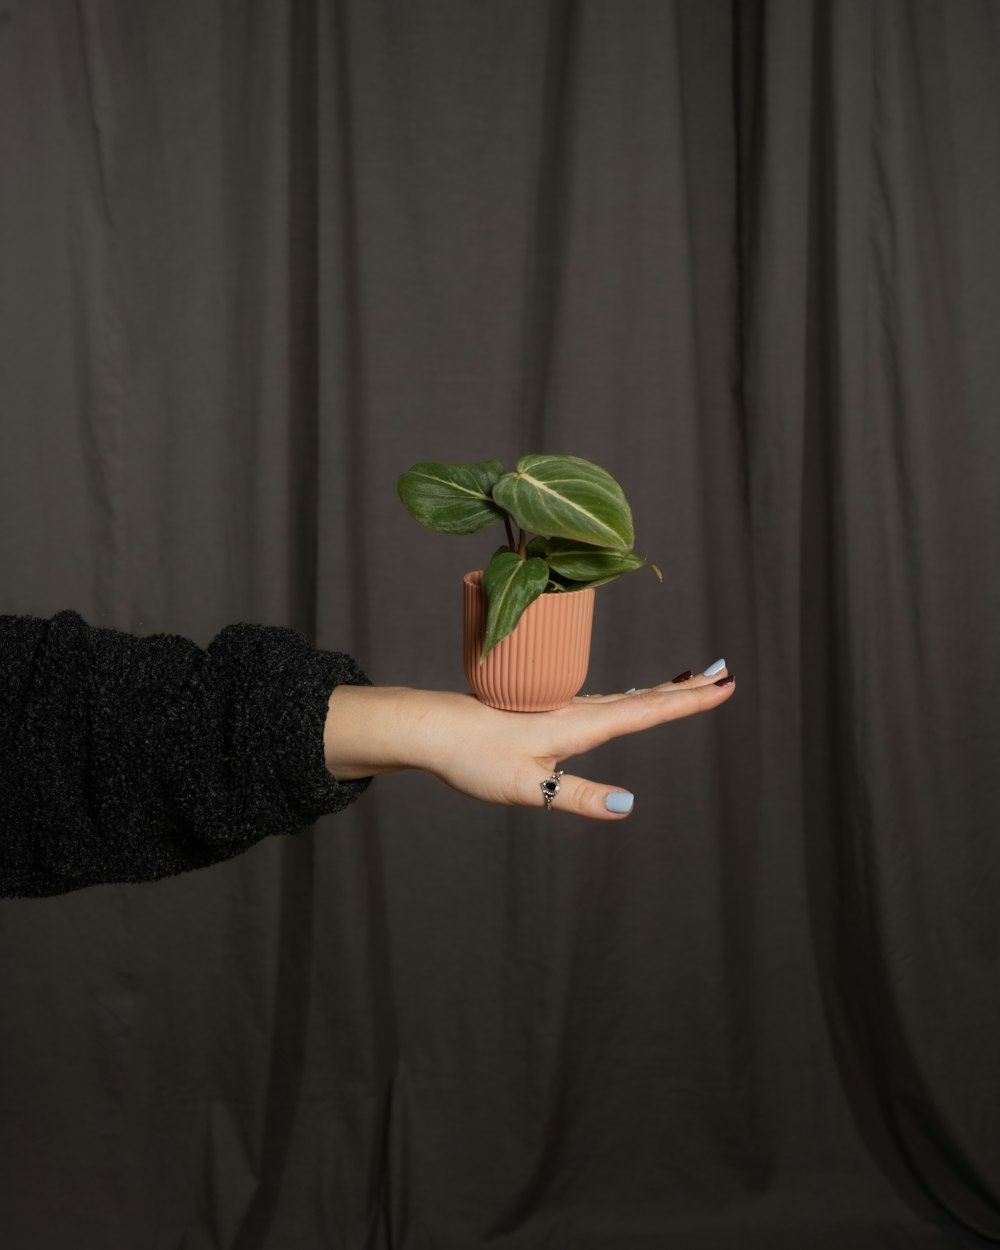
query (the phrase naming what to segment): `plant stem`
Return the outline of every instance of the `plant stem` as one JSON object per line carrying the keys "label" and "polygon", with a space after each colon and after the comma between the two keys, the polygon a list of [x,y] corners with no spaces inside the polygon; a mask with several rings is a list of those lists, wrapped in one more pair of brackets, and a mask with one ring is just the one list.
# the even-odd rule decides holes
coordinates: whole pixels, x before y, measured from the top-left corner
{"label": "plant stem", "polygon": [[505,514],[504,519],[508,542],[511,551],[515,551],[515,544],[511,527],[509,515]]}
{"label": "plant stem", "polygon": [[518,553],[523,561],[526,557],[526,533],[524,529],[519,529],[519,538]]}

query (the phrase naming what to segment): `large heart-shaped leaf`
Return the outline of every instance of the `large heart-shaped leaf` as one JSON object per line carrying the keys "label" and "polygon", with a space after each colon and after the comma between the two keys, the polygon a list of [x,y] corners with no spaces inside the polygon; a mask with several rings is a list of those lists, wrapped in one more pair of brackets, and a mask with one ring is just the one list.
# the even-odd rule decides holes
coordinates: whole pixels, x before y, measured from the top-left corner
{"label": "large heart-shaped leaf", "polygon": [[452,534],[468,534],[503,519],[504,512],[492,499],[491,490],[504,474],[503,466],[498,460],[463,464],[424,462],[415,465],[398,479],[398,494],[413,517],[423,525],[440,532]]}
{"label": "large heart-shaped leaf", "polygon": [[537,533],[580,541],[618,550],[630,550],[634,541],[631,512],[621,487],[605,470],[586,460],[571,456],[531,455],[519,459],[515,471],[504,475],[493,488],[493,499],[514,518],[521,528]]}
{"label": "large heart-shaped leaf", "polygon": [[522,560],[518,554],[510,551],[501,551],[493,557],[483,576],[483,587],[488,606],[485,643],[480,659],[481,663],[494,645],[512,632],[524,611],[545,589],[548,582],[548,567],[545,560],[536,557]]}
{"label": "large heart-shaped leaf", "polygon": [[[604,584],[626,573],[644,566],[647,562],[630,552],[612,550],[561,538],[552,538],[547,544],[545,556],[551,569],[573,582],[596,586]],[[662,581],[662,576],[656,565],[650,565],[654,572]]]}

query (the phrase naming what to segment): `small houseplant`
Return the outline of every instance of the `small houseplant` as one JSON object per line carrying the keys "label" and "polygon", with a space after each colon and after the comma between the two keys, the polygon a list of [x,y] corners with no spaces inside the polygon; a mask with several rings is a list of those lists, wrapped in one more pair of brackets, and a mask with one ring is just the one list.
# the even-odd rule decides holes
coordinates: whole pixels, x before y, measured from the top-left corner
{"label": "small houseplant", "polygon": [[575,456],[531,455],[521,458],[511,473],[498,461],[455,464],[419,462],[398,479],[398,492],[405,507],[423,525],[446,534],[470,534],[492,524],[504,524],[507,542],[495,550],[486,567],[465,575],[465,673],[475,693],[485,703],[510,710],[549,710],[569,703],[582,686],[588,667],[594,588],[646,565],[662,580],[659,569],[633,553],[632,514],[621,487],[602,467]]}

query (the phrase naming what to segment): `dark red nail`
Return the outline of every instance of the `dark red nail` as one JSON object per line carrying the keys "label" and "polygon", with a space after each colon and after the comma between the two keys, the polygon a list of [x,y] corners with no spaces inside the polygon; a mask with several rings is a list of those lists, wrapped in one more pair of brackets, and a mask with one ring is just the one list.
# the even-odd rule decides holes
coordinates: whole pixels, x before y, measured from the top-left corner
{"label": "dark red nail", "polygon": [[730,674],[714,683],[717,686],[724,687],[732,684],[735,680],[734,674]]}
{"label": "dark red nail", "polygon": [[672,679],[672,684],[682,683],[690,679],[693,674],[691,670],[687,670]]}

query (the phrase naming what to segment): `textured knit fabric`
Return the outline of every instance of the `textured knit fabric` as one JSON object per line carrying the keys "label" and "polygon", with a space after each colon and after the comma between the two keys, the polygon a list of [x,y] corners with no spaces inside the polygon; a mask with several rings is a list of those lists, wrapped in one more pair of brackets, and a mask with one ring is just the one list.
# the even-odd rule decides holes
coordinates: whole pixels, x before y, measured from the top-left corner
{"label": "textured knit fabric", "polygon": [[323,737],[329,695],[338,684],[372,684],[351,657],[313,648],[302,635],[285,627],[236,624],[224,628],[204,651],[185,637],[161,634],[142,638],[87,624],[77,612],[62,611],[49,620],[27,616],[0,616],[0,897],[54,895],[98,883],[150,881],[229,859],[269,835],[302,831],[320,816],[340,810],[363,792],[371,778],[339,783],[326,768]]}

